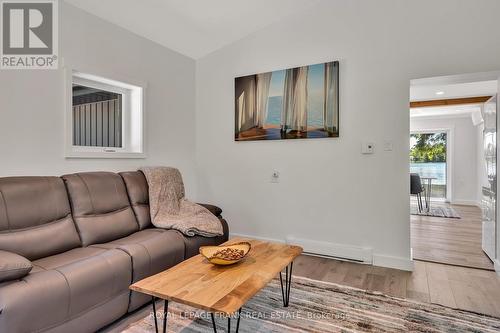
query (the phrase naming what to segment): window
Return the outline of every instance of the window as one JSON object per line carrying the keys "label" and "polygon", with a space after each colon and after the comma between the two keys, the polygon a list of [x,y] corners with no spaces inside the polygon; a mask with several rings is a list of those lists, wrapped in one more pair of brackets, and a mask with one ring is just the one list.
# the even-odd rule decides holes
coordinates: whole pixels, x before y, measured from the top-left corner
{"label": "window", "polygon": [[438,132],[432,132],[410,133],[410,172],[419,174],[425,184],[431,183],[431,189],[430,196],[433,198],[447,199],[447,153],[448,139],[447,132],[436,131]]}
{"label": "window", "polygon": [[73,128],[73,146],[122,148],[122,134],[123,128],[122,124],[123,102],[123,94],[93,88],[73,83],[72,90],[72,94],[73,102],[72,106]]}
{"label": "window", "polygon": [[69,110],[67,110],[67,157],[84,157],[137,158],[143,157],[143,102],[144,86],[131,84],[83,73],[72,71],[70,90],[68,98]]}

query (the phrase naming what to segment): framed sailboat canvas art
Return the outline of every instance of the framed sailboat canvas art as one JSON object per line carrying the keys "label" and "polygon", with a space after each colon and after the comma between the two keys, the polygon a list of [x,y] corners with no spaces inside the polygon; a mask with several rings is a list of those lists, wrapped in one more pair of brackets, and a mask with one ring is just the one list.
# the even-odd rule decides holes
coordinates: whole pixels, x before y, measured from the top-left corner
{"label": "framed sailboat canvas art", "polygon": [[339,137],[339,61],[330,62],[239,77],[235,79],[235,141],[295,139]]}

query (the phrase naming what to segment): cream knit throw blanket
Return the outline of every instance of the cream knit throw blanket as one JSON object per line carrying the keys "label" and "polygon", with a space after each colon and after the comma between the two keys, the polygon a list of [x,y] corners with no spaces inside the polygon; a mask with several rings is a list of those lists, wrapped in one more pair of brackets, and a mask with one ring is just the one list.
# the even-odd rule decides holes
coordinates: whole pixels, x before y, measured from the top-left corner
{"label": "cream knit throw blanket", "polygon": [[149,188],[149,198],[150,212],[153,225],[160,228],[177,230],[188,236],[200,235],[206,237],[212,237],[223,235],[222,225],[218,218],[207,209],[186,199],[183,181],[179,170],[171,167],[144,167],[140,169],[145,175]]}

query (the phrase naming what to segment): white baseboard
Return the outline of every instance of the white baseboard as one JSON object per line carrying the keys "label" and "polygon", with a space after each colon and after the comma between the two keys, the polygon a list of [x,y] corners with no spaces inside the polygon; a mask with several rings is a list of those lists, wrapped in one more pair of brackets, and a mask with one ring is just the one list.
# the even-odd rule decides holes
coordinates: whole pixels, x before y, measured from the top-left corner
{"label": "white baseboard", "polygon": [[498,276],[499,275],[500,277],[500,263],[499,259],[496,259],[492,262],[494,262],[494,268]]}
{"label": "white baseboard", "polygon": [[264,237],[249,235],[237,233],[230,233],[229,236],[230,239],[236,237],[248,238],[253,239],[271,242],[284,243],[286,243],[286,241],[281,239],[277,239]]}
{"label": "white baseboard", "polygon": [[376,266],[391,268],[407,271],[414,271],[414,261],[408,258],[390,256],[378,254],[373,254],[373,265]]}
{"label": "white baseboard", "polygon": [[350,260],[366,264],[370,264],[377,266],[391,268],[408,271],[413,271],[414,266],[412,260],[408,258],[390,256],[379,254],[374,254],[372,248],[355,246],[343,244],[337,244],[328,242],[302,239],[289,236],[285,240],[234,233],[230,233],[230,237],[237,237],[252,238],[260,240],[298,245],[304,248],[304,253],[318,256],[334,258],[342,260]]}
{"label": "white baseboard", "polygon": [[300,239],[290,236],[286,237],[286,243],[298,245],[303,247],[305,253],[311,253],[309,254],[328,256],[341,259],[345,259],[357,261],[364,263],[371,264],[372,262],[372,249],[342,244],[337,244],[328,242],[311,240]]}
{"label": "white baseboard", "polygon": [[481,203],[477,201],[473,200],[453,200],[451,203],[451,204],[460,205],[474,206],[481,207]]}

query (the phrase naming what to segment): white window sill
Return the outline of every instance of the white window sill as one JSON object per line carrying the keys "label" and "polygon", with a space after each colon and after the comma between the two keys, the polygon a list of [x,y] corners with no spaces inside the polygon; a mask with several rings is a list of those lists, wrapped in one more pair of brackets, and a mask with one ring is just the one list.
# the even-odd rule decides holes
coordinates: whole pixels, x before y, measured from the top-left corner
{"label": "white window sill", "polygon": [[129,152],[67,152],[65,156],[66,159],[144,159],[147,157],[145,153]]}

